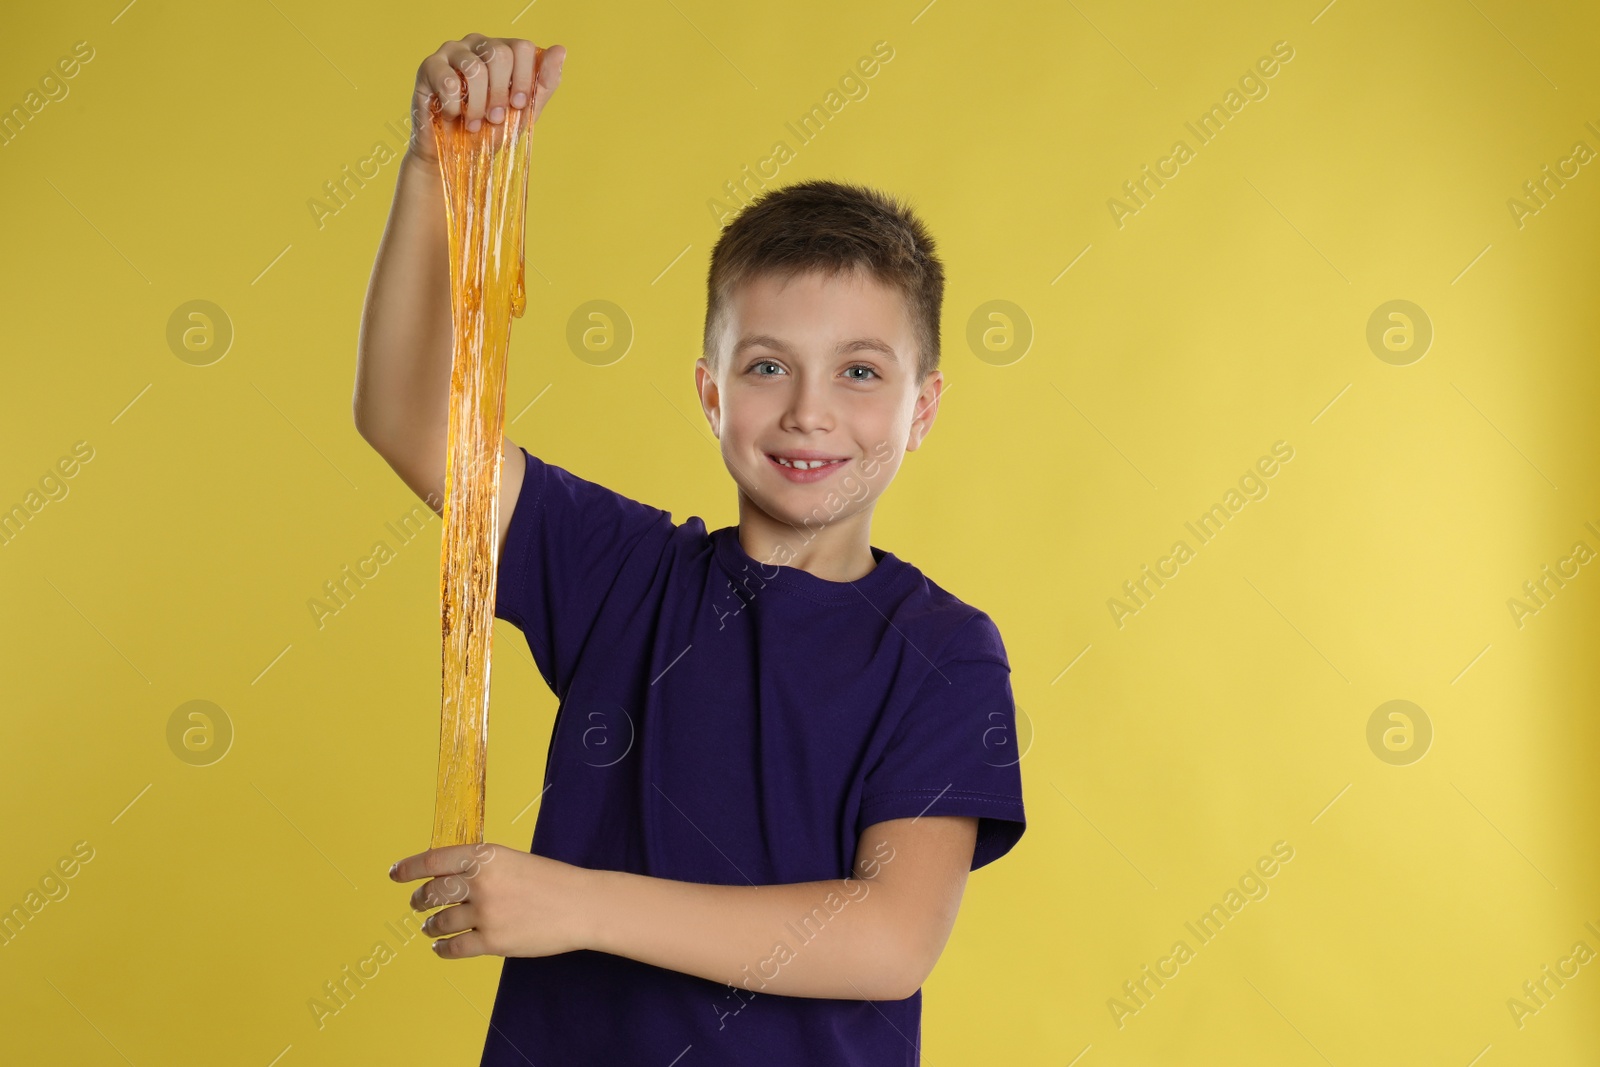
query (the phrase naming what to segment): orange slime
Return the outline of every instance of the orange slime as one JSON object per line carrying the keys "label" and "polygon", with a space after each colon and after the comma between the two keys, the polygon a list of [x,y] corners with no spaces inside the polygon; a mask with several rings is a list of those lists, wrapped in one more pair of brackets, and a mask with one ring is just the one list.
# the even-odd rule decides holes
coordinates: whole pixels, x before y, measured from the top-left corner
{"label": "orange slime", "polygon": [[[432,847],[483,842],[490,670],[498,559],[498,508],[505,401],[504,389],[511,319],[522,317],[526,303],[524,277],[524,220],[532,131],[531,108],[507,108],[504,122],[467,131],[463,119],[446,119],[435,107],[432,118],[444,190],[448,235],[453,338],[441,568],[442,687],[440,746]],[[542,63],[544,49],[536,50],[535,78]]]}

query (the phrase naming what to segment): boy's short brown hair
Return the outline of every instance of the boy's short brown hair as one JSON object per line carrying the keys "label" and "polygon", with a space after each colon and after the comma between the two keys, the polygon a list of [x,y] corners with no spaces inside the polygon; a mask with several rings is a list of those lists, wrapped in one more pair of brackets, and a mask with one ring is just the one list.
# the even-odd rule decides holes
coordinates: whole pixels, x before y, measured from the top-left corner
{"label": "boy's short brown hair", "polygon": [[732,292],[740,285],[760,275],[775,275],[786,280],[803,272],[818,271],[830,277],[860,271],[902,294],[918,348],[916,383],[920,386],[928,374],[940,366],[940,318],[945,274],[930,233],[907,205],[890,196],[867,187],[824,180],[809,180],[761,193],[726,226],[713,249],[708,276],[708,294],[703,353],[713,372],[717,370],[717,339],[724,326]]}

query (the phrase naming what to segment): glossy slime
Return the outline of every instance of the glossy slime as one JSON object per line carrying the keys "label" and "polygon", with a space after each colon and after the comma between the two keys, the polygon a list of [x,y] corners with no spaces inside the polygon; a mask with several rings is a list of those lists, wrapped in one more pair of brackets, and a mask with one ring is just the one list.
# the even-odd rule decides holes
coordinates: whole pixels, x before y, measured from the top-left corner
{"label": "glossy slime", "polygon": [[[505,401],[504,389],[511,319],[522,317],[526,302],[524,278],[524,223],[532,128],[531,107],[506,109],[505,120],[468,131],[463,118],[445,118],[434,105],[432,120],[444,190],[448,238],[453,340],[440,581],[442,649],[441,730],[432,847],[483,842],[491,652],[498,563],[498,508]],[[535,78],[542,63],[544,49],[536,51]]]}

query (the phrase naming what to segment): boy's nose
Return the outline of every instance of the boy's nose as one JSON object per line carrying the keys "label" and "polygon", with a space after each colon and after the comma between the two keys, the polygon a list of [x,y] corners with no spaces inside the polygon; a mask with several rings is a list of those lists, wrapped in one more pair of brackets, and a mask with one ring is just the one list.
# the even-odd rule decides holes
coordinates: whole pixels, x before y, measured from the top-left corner
{"label": "boy's nose", "polygon": [[788,405],[785,412],[784,425],[786,429],[807,430],[815,428],[826,429],[831,428],[832,414],[827,401],[825,382],[797,382],[791,392]]}

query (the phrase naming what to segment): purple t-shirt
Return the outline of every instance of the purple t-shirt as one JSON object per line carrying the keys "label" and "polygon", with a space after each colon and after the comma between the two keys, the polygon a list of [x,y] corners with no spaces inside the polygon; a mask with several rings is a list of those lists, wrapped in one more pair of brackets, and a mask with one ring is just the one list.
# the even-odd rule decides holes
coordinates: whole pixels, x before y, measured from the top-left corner
{"label": "purple t-shirt", "polygon": [[[498,568],[496,614],[524,631],[537,668],[559,699],[531,852],[580,866],[711,884],[782,884],[849,877],[862,831],[877,821],[923,815],[979,816],[973,870],[1008,852],[1026,829],[1008,660],[993,620],[933,584],[917,568],[874,546],[875,569],[854,582],[832,582],[788,566],[764,564],[745,553],[732,526],[708,533],[699,516],[677,526],[670,515],[526,454],[527,469]],[[482,1059],[484,1065],[648,1064],[653,1065],[914,1065],[919,1063],[921,991],[904,1000],[823,999],[762,993],[757,960],[736,987],[606,953],[584,950],[546,957],[505,959]]]}

